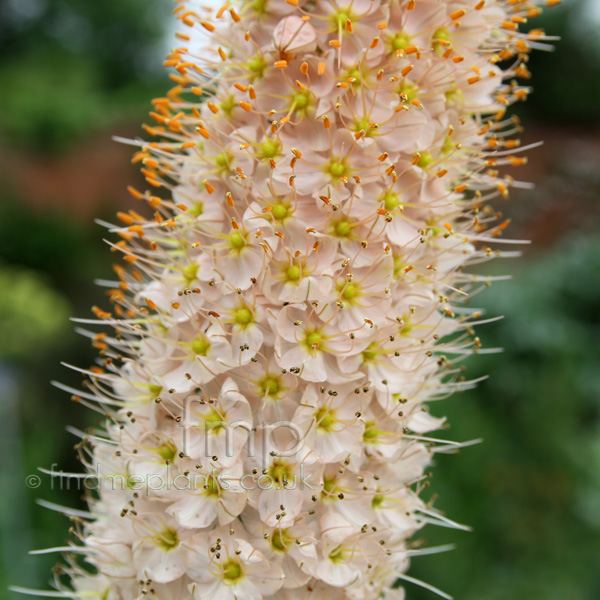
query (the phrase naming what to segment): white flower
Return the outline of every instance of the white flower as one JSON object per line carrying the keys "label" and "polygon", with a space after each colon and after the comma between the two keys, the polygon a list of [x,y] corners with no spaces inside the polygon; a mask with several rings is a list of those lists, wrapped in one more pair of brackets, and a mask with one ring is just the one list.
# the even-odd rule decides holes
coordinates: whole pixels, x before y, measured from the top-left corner
{"label": "white flower", "polygon": [[283,573],[277,564],[268,562],[263,554],[254,548],[246,541],[238,537],[232,537],[227,529],[219,529],[209,533],[198,534],[192,543],[193,550],[188,569],[188,574],[194,582],[188,587],[196,600],[214,599],[223,600],[253,600],[272,595],[282,586],[284,579]]}

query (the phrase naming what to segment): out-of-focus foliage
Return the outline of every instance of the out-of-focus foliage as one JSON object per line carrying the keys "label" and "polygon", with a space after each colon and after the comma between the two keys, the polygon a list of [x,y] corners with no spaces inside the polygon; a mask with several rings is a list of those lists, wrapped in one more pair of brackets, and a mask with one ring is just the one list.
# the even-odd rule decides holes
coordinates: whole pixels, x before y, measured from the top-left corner
{"label": "out-of-focus foliage", "polygon": [[5,341],[0,345],[0,360],[29,357],[39,353],[51,346],[53,341],[63,333],[68,325],[69,307],[64,297],[47,286],[43,278],[35,272],[21,269],[0,267],[0,313],[3,317],[0,321],[0,339]]}
{"label": "out-of-focus foliage", "polygon": [[52,480],[45,476],[39,488],[26,488],[26,476],[39,475],[38,467],[50,467],[54,462],[65,471],[80,470],[73,447],[77,439],[65,432],[66,424],[84,428],[97,420],[98,416],[71,401],[68,394],[53,387],[50,382],[55,379],[77,388],[81,382],[78,374],[61,366],[59,361],[80,366],[90,366],[97,356],[87,339],[76,334],[69,316],[90,316],[89,306],[102,301],[102,291],[93,285],[93,277],[110,277],[110,253],[101,240],[102,232],[99,227],[83,226],[64,215],[34,212],[15,200],[0,207],[0,262],[0,361],[0,450],[4,458],[0,475],[0,557],[0,599],[7,596],[6,586],[17,583],[45,587],[56,556],[26,556],[30,549],[60,544],[70,523],[55,513],[34,504],[38,498],[72,506],[79,506],[81,493],[65,487],[70,480]]}
{"label": "out-of-focus foliage", "polygon": [[545,11],[541,18],[531,19],[530,28],[543,28],[547,33],[561,39],[555,42],[556,50],[552,52],[533,52],[528,64],[533,74],[534,93],[525,105],[519,105],[519,114],[534,118],[539,121],[567,125],[598,126],[600,122],[600,113],[596,100],[600,95],[600,42],[598,36],[598,28],[600,24],[600,10],[598,10],[598,0],[567,0],[561,5]]}
{"label": "out-of-focus foliage", "polygon": [[[463,450],[459,457],[441,456],[433,473],[432,486],[440,496],[439,506],[451,517],[473,527],[473,533],[423,532],[430,544],[457,541],[457,551],[442,555],[415,559],[414,573],[465,600],[532,600],[592,600],[600,597],[600,575],[597,564],[600,548],[600,468],[600,314],[597,307],[600,294],[600,239],[596,236],[566,239],[552,250],[517,268],[513,281],[497,283],[473,300],[473,305],[484,306],[489,315],[505,315],[505,320],[477,328],[485,347],[505,347],[504,355],[483,355],[469,359],[467,374],[472,378],[491,372],[491,377],[476,390],[457,395],[443,406],[451,424],[448,434],[454,441],[483,437],[484,444]],[[515,271],[515,264],[503,263],[502,267]],[[430,597],[415,591],[415,599]]]}
{"label": "out-of-focus foliage", "polygon": [[5,0],[0,5],[0,130],[13,145],[39,151],[55,151],[103,126],[139,115],[139,108],[147,104],[153,79],[164,76],[159,70],[163,49],[164,17],[171,7],[169,1],[123,0]]}
{"label": "out-of-focus foliage", "polygon": [[[39,489],[26,488],[25,477],[38,473],[37,467],[55,464],[66,471],[80,470],[72,447],[78,440],[64,431],[67,423],[83,429],[99,417],[69,400],[69,395],[50,386],[54,379],[79,388],[80,376],[60,366],[59,361],[86,367],[97,357],[88,340],[76,334],[67,316],[88,316],[91,304],[102,304],[102,291],[93,285],[94,278],[111,277],[110,262],[113,257],[102,240],[104,231],[90,223],[77,222],[78,206],[72,206],[69,214],[46,208],[37,196],[20,196],[12,182],[14,165],[18,165],[23,177],[36,178],[36,185],[17,189],[44,189],[48,165],[58,164],[62,157],[78,153],[78,144],[89,143],[93,134],[109,139],[108,126],[136,128],[145,117],[152,97],[165,91],[167,78],[161,64],[166,45],[164,16],[173,8],[169,0],[3,0],[0,4],[0,174],[0,309],[2,350],[0,354],[0,450],[2,455],[0,479],[0,598],[19,597],[5,590],[10,583],[46,588],[56,556],[27,557],[28,550],[60,544],[70,523],[52,512],[34,505],[37,497],[78,507],[81,493],[45,478]],[[106,166],[92,161],[88,172],[106,178]],[[46,168],[27,171],[26,166],[38,162]],[[95,210],[98,217],[107,217],[106,211]],[[60,171],[69,177],[71,166]],[[124,162],[121,180],[128,170]]]}

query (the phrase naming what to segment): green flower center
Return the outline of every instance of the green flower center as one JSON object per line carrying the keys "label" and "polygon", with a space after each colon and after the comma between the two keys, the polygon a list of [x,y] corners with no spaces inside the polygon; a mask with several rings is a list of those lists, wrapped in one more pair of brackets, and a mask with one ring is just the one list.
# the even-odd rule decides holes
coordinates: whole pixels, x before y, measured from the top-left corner
{"label": "green flower center", "polygon": [[442,148],[442,156],[446,156],[456,149],[456,144],[452,138],[451,136],[446,136]]}
{"label": "green flower center", "polygon": [[338,482],[337,478],[333,477],[325,477],[323,483],[323,489],[321,493],[321,497],[325,500],[335,498],[335,493],[337,490],[337,486]]}
{"label": "green flower center", "polygon": [[202,201],[197,201],[192,207],[188,208],[188,214],[189,214],[195,217],[202,215],[204,211],[204,205]]}
{"label": "green flower center", "polygon": [[411,102],[418,98],[419,93],[420,89],[418,85],[409,81],[408,79],[404,79],[401,84],[397,90],[399,94],[404,94],[406,98],[406,102]]}
{"label": "green flower center", "polygon": [[202,356],[206,356],[210,348],[210,342],[207,337],[201,334],[191,343],[191,348],[192,352],[196,355]]}
{"label": "green flower center", "polygon": [[294,476],[292,465],[279,461],[277,461],[272,464],[268,471],[268,474],[272,480],[276,483],[281,487],[283,487],[288,483],[292,481]]}
{"label": "green flower center", "polygon": [[267,66],[267,63],[263,56],[259,54],[250,59],[247,64],[248,69],[252,72],[253,75],[257,78],[262,76]]}
{"label": "green flower center", "polygon": [[408,336],[411,332],[413,328],[409,317],[403,317],[404,325],[400,328],[399,329],[399,334],[402,336]]}
{"label": "green flower center", "polygon": [[309,350],[318,349],[322,349],[323,336],[319,332],[315,331],[311,331],[306,333],[305,340],[305,344]]}
{"label": "green flower center", "polygon": [[351,126],[354,131],[358,132],[362,131],[366,137],[372,137],[375,130],[371,125],[371,121],[366,117],[361,118],[355,118]]}
{"label": "green flower center", "polygon": [[271,213],[274,219],[279,220],[284,220],[288,215],[288,206],[281,203],[273,205]]}
{"label": "green flower center", "polygon": [[451,41],[450,35],[448,29],[444,28],[439,28],[441,29],[436,30],[432,36],[432,41],[434,50],[441,55],[448,46],[444,44],[439,41],[440,40],[447,42]]}
{"label": "green flower center", "polygon": [[332,24],[336,31],[340,30],[345,31],[346,22],[349,18],[352,22],[354,16],[351,10],[350,11],[349,7],[339,9],[335,14],[331,16]]}
{"label": "green flower center", "polygon": [[198,264],[191,263],[182,270],[184,279],[185,279],[187,285],[191,284],[196,278],[198,269]]}
{"label": "green flower center", "polygon": [[234,316],[236,323],[242,325],[246,325],[253,321],[253,315],[250,309],[246,308],[247,307],[243,307],[236,310]]}
{"label": "green flower center", "polygon": [[384,204],[385,211],[391,212],[395,210],[401,203],[399,197],[399,195],[395,193],[390,191],[386,191],[380,199]]}
{"label": "green flower center", "polygon": [[448,105],[459,105],[464,103],[464,95],[461,89],[457,89],[455,90],[451,90],[445,93],[445,97]]}
{"label": "green flower center", "polygon": [[220,432],[224,427],[223,415],[219,414],[216,410],[211,408],[210,412],[202,417],[205,421],[207,430],[215,434]]}
{"label": "green flower center", "polygon": [[376,359],[378,355],[375,344],[371,343],[367,348],[367,349],[362,352],[363,360],[366,362],[372,361]]}
{"label": "green flower center", "polygon": [[424,152],[420,154],[420,157],[417,163],[418,166],[423,169],[427,168],[433,161],[433,158],[430,152]]}
{"label": "green flower center", "polygon": [[148,387],[150,395],[154,398],[159,396],[163,388],[162,386],[153,384],[150,384]]}
{"label": "green flower center", "polygon": [[279,529],[274,531],[270,537],[271,546],[275,551],[284,553],[288,551],[288,546],[292,543],[294,538],[290,536],[287,529]]}
{"label": "green flower center", "polygon": [[358,286],[352,282],[346,284],[344,288],[343,287],[342,298],[345,300],[350,301],[354,299],[358,296],[360,291]]}
{"label": "green flower center", "polygon": [[229,167],[229,163],[232,158],[231,156],[226,153],[219,153],[215,158],[215,163],[219,168],[224,169]]}
{"label": "green flower center", "polygon": [[229,95],[224,101],[219,104],[219,108],[228,116],[231,116],[233,112],[237,105],[236,99],[233,95]]}
{"label": "green flower center", "polygon": [[262,159],[270,159],[276,157],[280,153],[281,147],[280,142],[276,139],[270,139],[261,143],[258,148],[257,156]]}
{"label": "green flower center", "polygon": [[329,554],[328,557],[332,562],[336,563],[340,563],[344,561],[345,559],[345,552],[343,546],[339,546],[333,549]]}
{"label": "green flower center", "polygon": [[301,271],[300,266],[296,265],[292,265],[287,268],[286,273],[288,280],[293,281],[297,281],[300,279]]}
{"label": "green flower center", "polygon": [[275,376],[268,375],[259,382],[259,386],[262,391],[262,395],[267,395],[272,397],[277,395],[280,391],[281,387],[280,379]]}
{"label": "green flower center", "polygon": [[205,496],[218,496],[220,491],[218,483],[215,477],[211,475],[207,479],[205,485]]}
{"label": "green flower center", "polygon": [[334,229],[336,235],[340,237],[346,237],[351,234],[352,228],[351,223],[347,220],[341,220],[335,224]]}
{"label": "green flower center", "polygon": [[411,43],[410,35],[409,37],[405,32],[400,32],[393,37],[391,41],[391,46],[393,51],[400,50],[405,50]]}
{"label": "green flower center", "polygon": [[170,551],[179,545],[179,539],[176,530],[169,528],[165,528],[161,533],[156,536],[157,545],[166,551]]}
{"label": "green flower center", "polygon": [[330,174],[335,178],[340,178],[344,176],[347,170],[346,166],[341,162],[335,161],[331,161],[328,168]]}
{"label": "green flower center", "polygon": [[331,432],[334,426],[338,421],[335,415],[335,411],[330,410],[325,407],[320,407],[313,415],[315,419],[317,424],[317,428],[323,431],[327,432]]}
{"label": "green flower center", "polygon": [[240,250],[247,244],[240,232],[235,230],[229,234],[228,239],[229,244],[231,248],[235,250]]}
{"label": "green flower center", "polygon": [[172,461],[176,455],[177,451],[175,446],[172,442],[168,442],[157,448],[157,452],[160,457],[166,461]]}
{"label": "green flower center", "polygon": [[226,583],[234,583],[241,579],[243,575],[243,571],[241,566],[238,561],[233,559],[229,559],[226,563],[223,564],[223,577]]}
{"label": "green flower center", "polygon": [[352,78],[356,81],[352,82],[355,84],[359,84],[361,80],[362,74],[360,70],[356,68],[356,69],[351,70],[348,74],[348,78]]}
{"label": "green flower center", "polygon": [[371,442],[371,443],[375,441],[379,436],[380,432],[376,424],[376,420],[370,420],[365,423],[365,430],[363,434],[363,441],[367,443]]}
{"label": "green flower center", "polygon": [[265,13],[268,5],[268,0],[254,0],[250,5],[253,10],[259,15],[261,15]]}
{"label": "green flower center", "polygon": [[371,503],[373,508],[376,509],[380,507],[383,503],[385,499],[384,495],[382,494],[376,494],[373,498]]}
{"label": "green flower center", "polygon": [[307,107],[309,103],[309,97],[307,92],[303,91],[294,95],[293,99],[293,103],[297,109],[303,109]]}

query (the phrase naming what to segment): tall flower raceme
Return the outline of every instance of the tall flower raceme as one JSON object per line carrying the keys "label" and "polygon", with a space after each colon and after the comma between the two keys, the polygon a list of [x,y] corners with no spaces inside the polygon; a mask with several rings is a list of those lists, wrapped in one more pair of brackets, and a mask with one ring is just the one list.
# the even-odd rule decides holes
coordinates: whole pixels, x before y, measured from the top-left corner
{"label": "tall flower raceme", "polygon": [[507,222],[487,204],[520,184],[500,169],[526,163],[517,153],[519,125],[506,109],[529,94],[516,80],[529,78],[528,53],[547,39],[540,29],[520,34],[518,26],[558,1],[493,0],[259,0],[231,2],[212,12],[195,2],[179,1],[174,12],[182,25],[179,47],[167,57],[175,87],[155,101],[149,136],[135,156],[149,185],[148,191],[129,190],[146,209],[119,214],[117,281],[109,286],[110,311],[94,308],[95,317],[109,330],[89,334],[101,357],[74,398],[106,416],[106,429],[83,434],[78,449],[83,466],[97,484],[89,493],[89,513],[72,512],[74,540],[66,549],[66,564],[56,571],[56,594],[74,598],[186,600],[329,599],[365,600],[405,595],[392,585],[407,572],[410,557],[425,551],[411,537],[427,523],[454,524],[420,497],[434,455],[461,446],[429,433],[444,426],[444,419],[429,415],[428,405],[472,384],[462,377],[462,360],[481,346],[473,331],[482,314],[459,303],[489,279],[465,273],[464,268],[498,254],[488,246],[501,240]]}

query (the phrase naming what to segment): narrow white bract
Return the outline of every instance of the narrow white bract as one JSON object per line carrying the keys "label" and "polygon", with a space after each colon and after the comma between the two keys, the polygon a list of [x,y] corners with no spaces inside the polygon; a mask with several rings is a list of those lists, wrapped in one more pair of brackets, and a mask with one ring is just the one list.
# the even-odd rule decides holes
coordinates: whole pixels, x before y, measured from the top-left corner
{"label": "narrow white bract", "polygon": [[76,398],[107,416],[107,430],[84,436],[78,452],[89,473],[90,518],[75,517],[73,556],[57,575],[57,588],[73,598],[185,600],[352,599],[403,598],[403,588],[391,589],[421,545],[412,536],[428,522],[455,525],[420,497],[434,453],[461,446],[429,433],[445,425],[435,402],[472,384],[462,377],[462,360],[481,346],[472,328],[481,315],[459,303],[488,280],[465,273],[464,266],[488,260],[508,223],[487,204],[519,183],[501,171],[526,161],[517,156],[519,120],[505,115],[509,106],[529,94],[516,80],[528,77],[527,60],[530,48],[543,47],[543,31],[518,32],[520,25],[541,12],[541,2],[520,0],[237,0],[212,11],[193,1],[177,3],[181,45],[166,60],[176,86],[154,102],[153,123],[134,160],[140,162],[150,191],[129,190],[143,208],[119,215],[116,274],[110,310],[93,309],[107,331],[91,335],[102,357]]}

